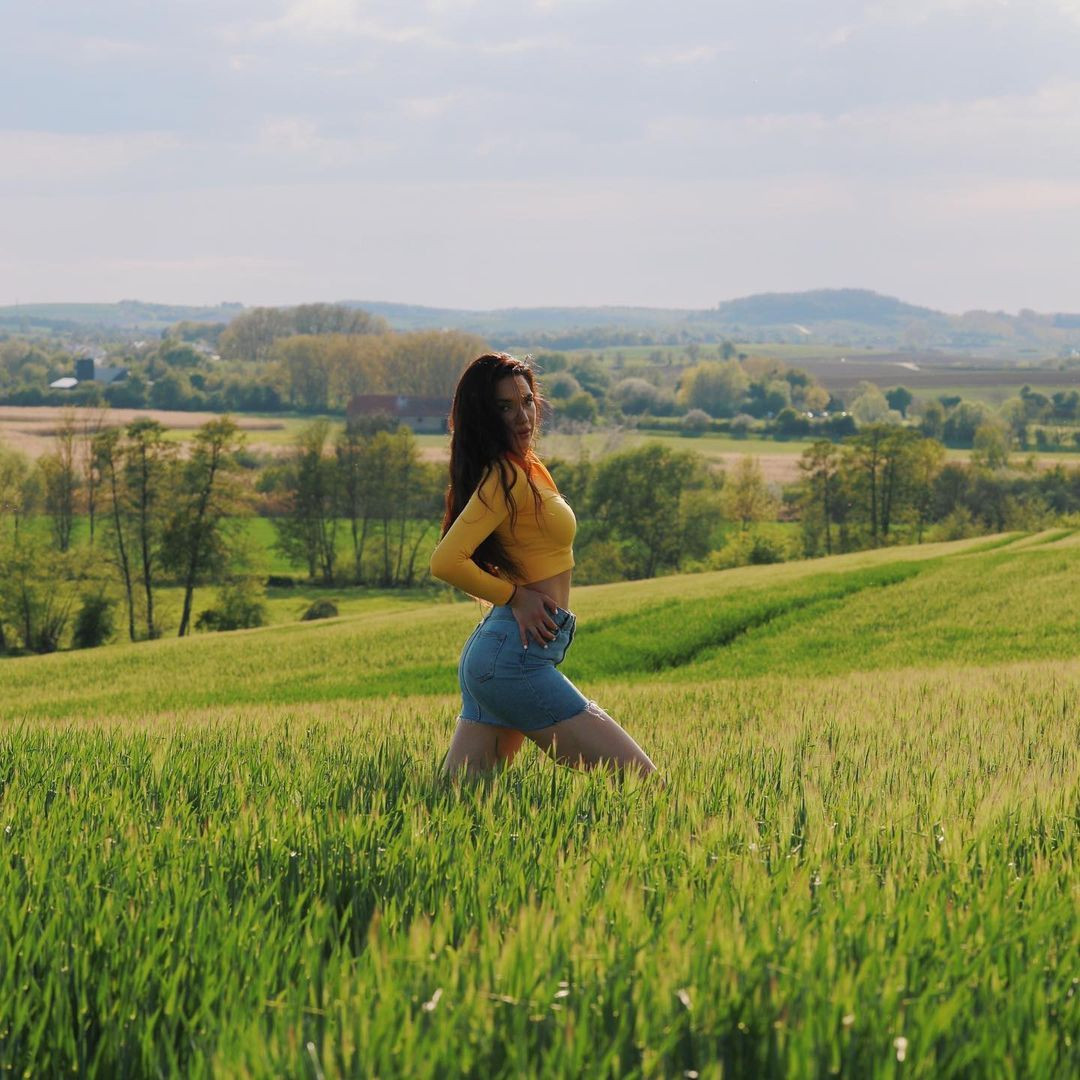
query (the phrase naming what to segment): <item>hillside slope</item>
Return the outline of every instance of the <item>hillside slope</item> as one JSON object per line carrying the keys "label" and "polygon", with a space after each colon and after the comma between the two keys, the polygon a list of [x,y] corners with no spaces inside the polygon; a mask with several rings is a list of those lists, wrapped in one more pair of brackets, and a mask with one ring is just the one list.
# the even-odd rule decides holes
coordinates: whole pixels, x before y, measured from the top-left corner
{"label": "hillside slope", "polygon": [[[698,681],[768,675],[810,676],[870,670],[1074,657],[1080,654],[1080,624],[1073,585],[1080,570],[1080,549],[1073,534],[1058,532],[1021,543],[1021,537],[889,549],[811,561],[578,589],[573,599],[582,629],[564,669],[590,693],[611,682]],[[454,694],[457,651],[481,612],[477,604],[462,601],[413,611],[369,613],[316,624],[300,624],[0,662],[0,720],[45,718],[73,720],[245,704],[295,704],[389,696]]]}
{"label": "hillside slope", "polygon": [[529,746],[508,770],[473,783],[441,777],[439,763],[455,718],[454,659],[477,608],[467,603],[0,663],[0,1070],[15,1075],[457,1078],[800,1077],[937,1080],[1080,1076],[1076,865],[1080,862],[1080,646],[1074,600],[1080,536],[1056,531],[578,590],[583,631],[571,659],[582,682],[643,744],[662,770],[665,783],[555,767]]}

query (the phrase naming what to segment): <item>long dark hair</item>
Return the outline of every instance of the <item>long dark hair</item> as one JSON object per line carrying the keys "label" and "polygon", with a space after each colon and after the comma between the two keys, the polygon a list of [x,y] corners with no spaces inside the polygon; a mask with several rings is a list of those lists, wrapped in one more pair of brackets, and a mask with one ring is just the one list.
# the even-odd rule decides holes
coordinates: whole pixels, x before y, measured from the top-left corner
{"label": "long dark hair", "polygon": [[[518,458],[507,426],[495,403],[495,383],[507,377],[520,376],[525,379],[536,401],[536,428],[541,419],[541,400],[528,358],[518,359],[506,353],[490,353],[479,356],[466,367],[456,387],[449,419],[451,442],[449,471],[450,479],[446,494],[442,532],[443,536],[491,470],[498,469],[501,485],[510,513],[511,529],[515,524],[518,510],[511,492],[515,476],[509,457]],[[501,570],[513,578],[519,576],[521,568],[493,532],[478,547],[471,558],[477,565],[490,572]],[[524,460],[525,471],[538,513],[541,505],[540,494],[532,478],[528,463]]]}

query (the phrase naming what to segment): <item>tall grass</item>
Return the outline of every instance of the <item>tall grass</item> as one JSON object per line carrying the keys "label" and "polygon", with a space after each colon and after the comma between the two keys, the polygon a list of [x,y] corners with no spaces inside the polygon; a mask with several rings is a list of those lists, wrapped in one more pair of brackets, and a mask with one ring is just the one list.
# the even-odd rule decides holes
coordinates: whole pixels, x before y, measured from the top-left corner
{"label": "tall grass", "polygon": [[[901,647],[869,639],[858,605],[877,612],[894,637],[918,636],[888,612],[922,610],[939,646],[950,608],[959,643],[973,638],[983,591],[1010,612],[1023,602],[1006,588],[1008,560],[1033,597],[1019,641],[1049,641],[1049,656],[1063,656],[1053,598],[1080,554],[1051,546],[912,561],[839,560],[812,574],[781,567],[581,592],[580,662],[595,693],[662,765],[667,785],[557,769],[528,748],[509,770],[476,785],[444,781],[437,769],[457,708],[448,687],[412,694],[412,674],[451,659],[473,614],[467,605],[105,651],[96,674],[76,654],[4,665],[0,735],[0,1075],[199,1076],[933,1077],[1074,1075],[1080,1068],[1080,877],[1080,660],[1059,658],[1006,664],[991,633],[985,655],[898,666]],[[756,636],[789,642],[819,633],[823,659],[848,610],[852,639],[867,641],[862,669],[845,660],[833,676],[806,672],[808,652],[755,674]],[[355,672],[316,685],[316,673],[349,655]],[[351,694],[396,672],[398,695]],[[714,670],[718,657],[740,651],[745,664]],[[279,700],[294,662],[292,702]]]}

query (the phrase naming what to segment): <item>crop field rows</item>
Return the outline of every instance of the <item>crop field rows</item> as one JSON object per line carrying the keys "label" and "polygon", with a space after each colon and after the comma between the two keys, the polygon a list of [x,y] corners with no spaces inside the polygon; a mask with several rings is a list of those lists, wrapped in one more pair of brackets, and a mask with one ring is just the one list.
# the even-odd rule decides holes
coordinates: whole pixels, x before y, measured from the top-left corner
{"label": "crop field rows", "polygon": [[662,768],[665,784],[558,769],[527,747],[509,769],[481,783],[448,782],[437,770],[456,712],[452,665],[478,609],[469,603],[366,612],[315,626],[294,626],[21,660],[0,667],[0,1075],[369,1076],[851,1077],[1068,1076],[1080,1070],[1080,876],[1080,631],[1073,585],[1080,562],[1076,531],[1060,530],[578,590],[581,630],[565,669],[628,727]]}

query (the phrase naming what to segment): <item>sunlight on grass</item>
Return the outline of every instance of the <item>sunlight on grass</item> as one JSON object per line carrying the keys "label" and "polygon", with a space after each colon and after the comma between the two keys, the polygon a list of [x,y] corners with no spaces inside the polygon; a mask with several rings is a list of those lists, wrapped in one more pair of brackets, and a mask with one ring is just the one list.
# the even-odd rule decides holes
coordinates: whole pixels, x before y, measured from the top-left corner
{"label": "sunlight on grass", "polygon": [[555,768],[529,746],[506,772],[476,784],[447,783],[437,770],[456,718],[455,655],[480,609],[473,603],[435,603],[405,611],[381,598],[336,620],[7,661],[0,673],[0,1070],[45,1075],[310,1076],[432,1077],[899,1076],[897,1042],[904,1040],[903,1076],[1073,1076],[1080,1067],[1076,921],[1080,788],[1080,624],[1072,603],[1080,553],[1070,534],[1026,547],[978,540],[578,590],[574,602],[583,627],[566,665],[660,764],[667,785]]}

